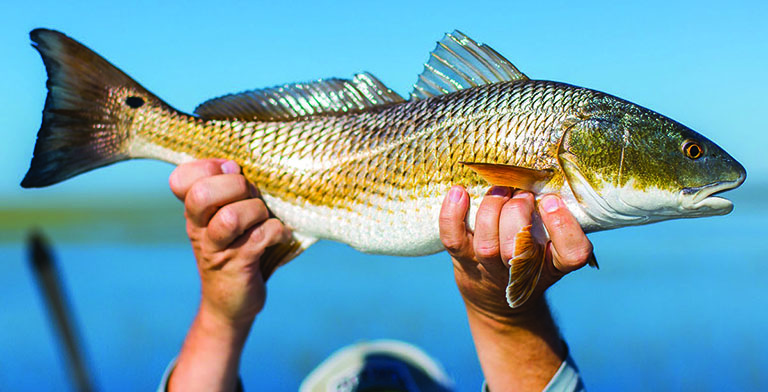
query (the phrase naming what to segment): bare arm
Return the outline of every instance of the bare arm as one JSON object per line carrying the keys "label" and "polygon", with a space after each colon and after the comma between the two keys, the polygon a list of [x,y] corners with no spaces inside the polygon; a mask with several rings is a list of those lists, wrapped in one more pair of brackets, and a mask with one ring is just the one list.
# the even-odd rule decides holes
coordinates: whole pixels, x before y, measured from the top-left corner
{"label": "bare arm", "polygon": [[290,233],[278,220],[270,218],[263,201],[256,197],[255,188],[239,173],[240,169],[234,162],[211,159],[198,161],[179,166],[172,174],[169,181],[173,193],[185,203],[185,216],[187,220],[187,230],[197,262],[201,283],[202,296],[198,312],[187,335],[168,384],[169,391],[234,391],[237,384],[240,356],[255,316],[260,312],[264,304],[266,292],[264,281],[259,268],[259,260],[266,247],[289,239]]}
{"label": "bare arm", "polygon": [[509,188],[493,187],[484,198],[478,210],[474,233],[467,232],[465,221],[470,198],[462,187],[453,187],[444,201],[440,219],[441,240],[453,258],[456,281],[465,303],[470,327],[480,363],[490,390],[494,392],[507,391],[541,391],[552,378],[565,358],[565,349],[560,340],[559,332],[542,295],[545,290],[567,273],[585,265],[593,247],[575,220],[557,196],[546,196],[537,208],[551,237],[551,242],[548,246],[546,263],[534,296],[519,309],[511,309],[506,303],[505,290],[509,277],[509,270],[505,261],[512,258],[515,234],[524,226],[529,225],[535,208],[533,196],[527,192],[516,192],[513,197]]}

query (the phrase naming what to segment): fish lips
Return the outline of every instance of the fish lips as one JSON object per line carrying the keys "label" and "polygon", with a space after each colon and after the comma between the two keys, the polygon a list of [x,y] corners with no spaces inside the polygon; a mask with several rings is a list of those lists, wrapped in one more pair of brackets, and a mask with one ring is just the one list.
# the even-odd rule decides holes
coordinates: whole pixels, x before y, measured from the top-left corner
{"label": "fish lips", "polygon": [[714,195],[734,189],[741,185],[745,180],[745,176],[740,176],[737,180],[731,181],[721,181],[698,187],[694,187],[684,188],[680,194],[682,208],[687,211],[697,213],[694,215],[724,215],[730,213],[733,209],[733,204],[730,200]]}

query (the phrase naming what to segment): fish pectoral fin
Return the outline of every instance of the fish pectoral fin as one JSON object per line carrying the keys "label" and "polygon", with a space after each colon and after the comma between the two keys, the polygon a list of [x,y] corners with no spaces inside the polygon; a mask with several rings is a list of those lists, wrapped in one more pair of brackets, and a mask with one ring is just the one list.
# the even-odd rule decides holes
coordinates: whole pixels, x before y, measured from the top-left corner
{"label": "fish pectoral fin", "polygon": [[537,170],[511,165],[468,162],[459,162],[474,171],[490,184],[500,186],[504,186],[531,191],[537,191],[552,178],[553,172],[551,169]]}
{"label": "fish pectoral fin", "polygon": [[510,276],[508,285],[506,289],[506,295],[508,303],[511,308],[516,308],[524,304],[532,295],[538,283],[543,268],[545,255],[545,245],[536,242],[531,232],[532,225],[529,225],[522,228],[515,236],[515,247],[514,256],[509,260],[510,270]]}
{"label": "fish pectoral fin", "polygon": [[316,242],[317,238],[294,232],[290,241],[285,243],[280,243],[266,248],[260,259],[260,271],[265,282],[277,268],[287,263],[300,254],[310,246]]}

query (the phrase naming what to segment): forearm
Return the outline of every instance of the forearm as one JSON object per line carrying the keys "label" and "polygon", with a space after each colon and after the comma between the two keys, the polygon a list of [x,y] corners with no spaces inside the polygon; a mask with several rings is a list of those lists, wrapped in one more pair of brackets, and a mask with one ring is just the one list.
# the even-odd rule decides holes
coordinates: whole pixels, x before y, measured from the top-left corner
{"label": "forearm", "polygon": [[248,320],[235,324],[224,320],[202,304],[187,335],[168,384],[168,391],[234,391],[238,382],[238,374],[240,357],[253,320]]}
{"label": "forearm", "polygon": [[467,304],[468,319],[478,355],[489,390],[493,392],[514,391],[542,391],[555,374],[565,358],[565,349],[561,342],[558,331],[545,300],[541,297],[534,302],[527,304],[525,310],[508,319],[502,320],[490,317],[474,308],[471,304]]}

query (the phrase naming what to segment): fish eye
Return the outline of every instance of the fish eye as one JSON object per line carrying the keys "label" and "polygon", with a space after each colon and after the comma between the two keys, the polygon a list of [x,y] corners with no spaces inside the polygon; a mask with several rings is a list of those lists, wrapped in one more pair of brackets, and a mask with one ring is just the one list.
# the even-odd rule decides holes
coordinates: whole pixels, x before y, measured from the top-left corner
{"label": "fish eye", "polygon": [[125,99],[125,103],[130,107],[135,109],[140,107],[144,105],[145,102],[143,98],[136,96],[130,96]]}
{"label": "fish eye", "polygon": [[685,155],[689,158],[694,160],[700,158],[703,154],[703,150],[701,146],[696,142],[691,140],[687,140],[682,144],[682,149]]}

